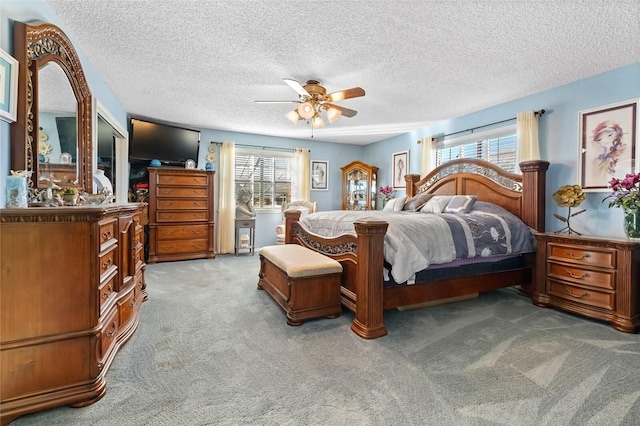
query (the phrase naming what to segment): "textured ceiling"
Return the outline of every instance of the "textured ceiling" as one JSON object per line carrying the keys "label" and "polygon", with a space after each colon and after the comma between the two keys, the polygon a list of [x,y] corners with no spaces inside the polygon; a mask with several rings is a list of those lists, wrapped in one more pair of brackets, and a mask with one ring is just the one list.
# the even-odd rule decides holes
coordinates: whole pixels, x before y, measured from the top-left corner
{"label": "textured ceiling", "polygon": [[358,114],[314,131],[315,139],[345,143],[366,144],[420,128],[437,121],[453,118],[640,61],[640,2],[636,0],[470,1],[427,0],[423,1],[260,1],[114,0],[108,1],[48,0],[69,36],[99,71],[129,114],[189,126],[306,139],[312,135],[304,120],[294,125],[283,116],[294,104],[255,104],[253,100],[297,100],[297,94],[281,80],[287,76],[302,83],[315,78],[330,92],[361,86],[367,96],[338,102],[342,106],[357,110]]}

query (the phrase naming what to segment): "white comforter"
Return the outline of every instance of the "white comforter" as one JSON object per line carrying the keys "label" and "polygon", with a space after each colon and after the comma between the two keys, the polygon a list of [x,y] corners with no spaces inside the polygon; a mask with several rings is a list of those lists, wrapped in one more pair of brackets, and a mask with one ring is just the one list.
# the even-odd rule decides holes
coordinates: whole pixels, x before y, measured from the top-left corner
{"label": "white comforter", "polygon": [[515,216],[503,209],[492,204],[479,202],[477,207],[468,214],[432,214],[417,212],[355,211],[327,211],[314,213],[301,219],[300,223],[306,229],[316,234],[327,237],[333,237],[346,233],[355,234],[354,221],[370,219],[387,221],[389,225],[385,238],[384,258],[392,267],[391,274],[396,282],[401,283],[412,280],[415,273],[426,268],[430,265],[450,262],[458,258],[512,254],[535,250],[535,241],[528,227]]}

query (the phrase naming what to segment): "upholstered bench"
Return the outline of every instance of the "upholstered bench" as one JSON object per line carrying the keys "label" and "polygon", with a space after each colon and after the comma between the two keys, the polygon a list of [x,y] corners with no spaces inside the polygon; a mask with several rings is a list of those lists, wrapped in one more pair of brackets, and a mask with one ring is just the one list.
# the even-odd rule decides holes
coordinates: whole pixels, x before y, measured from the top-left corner
{"label": "upholstered bench", "polygon": [[263,289],[285,310],[288,324],[294,326],[302,325],[305,320],[321,317],[336,318],[341,314],[340,292],[342,265],[338,262],[328,257],[304,247],[294,244],[265,246],[258,251],[261,263],[259,275],[258,289]]}

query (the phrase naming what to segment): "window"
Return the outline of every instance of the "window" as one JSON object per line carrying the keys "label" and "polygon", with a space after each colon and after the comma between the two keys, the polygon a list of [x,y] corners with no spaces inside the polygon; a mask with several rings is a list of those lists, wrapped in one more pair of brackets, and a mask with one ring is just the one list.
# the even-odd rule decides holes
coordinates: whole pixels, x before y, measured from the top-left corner
{"label": "window", "polygon": [[252,190],[254,208],[279,208],[284,201],[290,202],[291,192],[291,170],[292,154],[245,150],[237,149],[235,157],[235,188],[236,192],[243,186],[247,186]]}
{"label": "window", "polygon": [[458,143],[455,138],[449,141],[438,142],[436,146],[436,167],[448,161],[459,158],[473,158],[482,159],[495,164],[509,172],[515,173],[519,173],[519,169],[516,163],[517,159],[517,140],[514,126],[509,126],[508,129],[496,132],[494,135],[487,135],[483,139],[470,142],[468,136],[458,138]]}

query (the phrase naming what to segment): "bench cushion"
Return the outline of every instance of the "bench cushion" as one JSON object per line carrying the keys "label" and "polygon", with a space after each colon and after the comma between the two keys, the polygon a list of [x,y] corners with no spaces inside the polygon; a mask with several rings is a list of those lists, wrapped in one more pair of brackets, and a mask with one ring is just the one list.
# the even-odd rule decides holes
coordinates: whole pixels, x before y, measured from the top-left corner
{"label": "bench cushion", "polygon": [[296,244],[286,244],[282,245],[275,245],[263,247],[259,250],[259,254],[265,257],[280,269],[285,272],[288,277],[295,278],[322,275],[342,272],[342,266],[339,262],[312,250]]}

